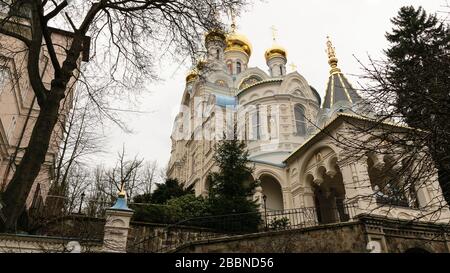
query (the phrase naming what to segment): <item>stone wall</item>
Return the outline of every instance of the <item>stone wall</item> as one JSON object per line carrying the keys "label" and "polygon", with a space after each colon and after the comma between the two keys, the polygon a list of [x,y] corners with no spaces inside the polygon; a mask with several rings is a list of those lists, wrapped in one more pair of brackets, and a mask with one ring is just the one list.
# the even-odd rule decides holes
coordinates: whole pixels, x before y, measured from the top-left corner
{"label": "stone wall", "polygon": [[[127,243],[127,252],[145,252],[166,251],[193,253],[217,253],[230,252],[249,253],[253,252],[260,253],[268,252],[287,253],[291,252],[304,253],[316,252],[320,253],[347,252],[354,253],[369,252],[366,245],[370,242],[378,242],[382,252],[400,253],[415,250],[437,253],[450,252],[450,229],[446,225],[433,223],[404,221],[368,215],[360,215],[357,219],[351,222],[319,226],[293,230],[285,230],[235,236],[213,233],[206,229],[178,226],[168,233],[166,225],[160,224],[136,222],[131,222]],[[62,236],[66,238],[83,238],[87,240],[102,241],[105,220],[80,216],[74,217],[72,216],[53,223],[40,231],[39,235],[54,236]],[[60,251],[62,243],[58,242],[59,246],[54,248]],[[22,245],[25,237],[20,239]],[[62,242],[67,243],[67,239]]]}
{"label": "stone wall", "polygon": [[367,253],[367,243],[378,240],[381,246],[381,252],[390,253],[399,253],[411,251],[442,253],[450,253],[450,231],[448,227],[433,223],[415,223],[365,215],[361,215],[357,221],[339,224],[332,224],[316,227],[302,229],[233,236],[194,242],[183,246],[174,251],[184,253],[308,253]]}
{"label": "stone wall", "polygon": [[343,252],[365,252],[366,244],[365,238],[362,227],[357,223],[345,223],[343,224],[335,224],[318,227],[292,230],[252,234],[213,239],[208,241],[201,241],[189,244],[176,250],[176,252],[189,253],[297,253],[318,252],[322,253]]}
{"label": "stone wall", "polygon": [[401,253],[411,250],[418,250],[435,253],[450,253],[450,229],[448,224],[439,224],[431,222],[422,222],[400,221],[392,219],[367,215],[361,215],[359,220],[362,226],[364,226],[366,235],[368,240],[380,242],[384,251],[384,252]]}
{"label": "stone wall", "polygon": [[160,252],[162,249],[167,250],[172,249],[192,241],[196,241],[208,238],[220,236],[220,234],[212,232],[207,229],[197,227],[179,226],[172,228],[168,231],[166,225],[162,224],[158,224],[138,222],[132,222],[129,234],[128,235],[128,252]]}
{"label": "stone wall", "polygon": [[[170,233],[165,232],[167,225],[163,224],[139,222],[131,222],[128,236],[127,247],[129,252],[136,252],[149,251],[159,249],[166,247],[173,247],[189,241],[196,240],[203,238],[208,238],[216,235],[206,229],[195,227],[183,226],[179,226],[172,228]],[[46,236],[53,236],[82,239],[83,240],[102,240],[104,236],[105,219],[89,217],[82,215],[70,215],[52,221],[43,226],[35,231],[35,235]]]}

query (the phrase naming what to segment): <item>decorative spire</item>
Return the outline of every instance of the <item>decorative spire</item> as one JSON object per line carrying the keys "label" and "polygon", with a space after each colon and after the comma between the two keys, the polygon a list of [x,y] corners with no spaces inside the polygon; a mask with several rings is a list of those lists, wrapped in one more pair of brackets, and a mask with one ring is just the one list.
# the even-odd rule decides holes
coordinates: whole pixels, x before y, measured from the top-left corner
{"label": "decorative spire", "polygon": [[118,193],[118,197],[121,198],[125,198],[126,196],[126,191],[124,190],[124,186],[125,186],[123,182],[122,181],[120,191]]}
{"label": "decorative spire", "polygon": [[329,36],[327,36],[327,49],[326,51],[328,55],[328,62],[331,67],[330,74],[332,74],[341,72],[341,71],[338,67],[338,60],[336,56],[335,48],[333,46]]}
{"label": "decorative spire", "polygon": [[118,197],[114,205],[109,209],[113,210],[130,211],[132,210],[127,206],[127,204],[125,187],[125,183],[123,181],[121,184],[120,190],[118,193]]}

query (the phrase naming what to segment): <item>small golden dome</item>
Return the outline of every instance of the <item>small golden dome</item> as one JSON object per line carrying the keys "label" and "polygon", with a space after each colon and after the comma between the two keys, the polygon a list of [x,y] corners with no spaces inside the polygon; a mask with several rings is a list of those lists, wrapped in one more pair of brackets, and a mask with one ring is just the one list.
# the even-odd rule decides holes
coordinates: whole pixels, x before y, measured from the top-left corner
{"label": "small golden dome", "polygon": [[225,51],[232,51],[236,50],[237,51],[241,51],[245,53],[250,57],[252,52],[252,47],[250,41],[243,35],[234,32],[227,35],[226,41],[227,45]]}
{"label": "small golden dome", "polygon": [[266,50],[265,55],[266,61],[267,61],[272,58],[277,57],[282,57],[287,58],[287,52],[284,47],[281,46],[277,44],[274,44],[272,47]]}
{"label": "small golden dome", "polygon": [[196,70],[191,70],[187,76],[186,77],[186,82],[188,83],[195,80],[198,76],[198,74]]}

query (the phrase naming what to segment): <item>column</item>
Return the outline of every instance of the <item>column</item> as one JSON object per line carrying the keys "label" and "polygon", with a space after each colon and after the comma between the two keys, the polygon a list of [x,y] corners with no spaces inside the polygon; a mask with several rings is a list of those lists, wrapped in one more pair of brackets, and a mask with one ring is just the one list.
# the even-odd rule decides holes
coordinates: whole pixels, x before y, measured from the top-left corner
{"label": "column", "polygon": [[127,207],[126,195],[123,189],[119,194],[118,198],[114,206],[106,210],[106,222],[104,230],[103,251],[106,252],[126,252],[127,247],[127,243],[129,228],[130,221],[133,214],[133,211]]}
{"label": "column", "polygon": [[356,215],[362,213],[370,211],[372,205],[376,204],[373,191],[370,183],[370,179],[367,170],[367,166],[360,162],[356,162],[340,167],[343,178],[343,182],[345,187],[346,195],[346,201],[347,205],[350,202],[355,204],[355,208],[353,212],[350,212],[352,218]]}

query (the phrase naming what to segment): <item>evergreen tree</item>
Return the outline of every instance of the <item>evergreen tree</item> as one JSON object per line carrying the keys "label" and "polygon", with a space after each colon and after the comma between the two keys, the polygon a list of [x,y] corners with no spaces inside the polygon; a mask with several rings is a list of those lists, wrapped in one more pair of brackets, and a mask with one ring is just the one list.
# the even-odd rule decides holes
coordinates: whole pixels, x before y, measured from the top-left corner
{"label": "evergreen tree", "polygon": [[178,180],[174,179],[167,179],[165,183],[161,184],[158,184],[156,190],[151,194],[145,194],[134,197],[134,202],[139,203],[148,203],[150,202],[156,204],[162,204],[166,203],[169,199],[180,197],[189,194],[194,194],[192,186],[185,189],[179,182]]}
{"label": "evergreen tree", "polygon": [[388,59],[386,74],[387,85],[394,96],[393,108],[395,113],[403,117],[409,126],[426,131],[425,136],[421,135],[420,138],[424,139],[439,172],[439,181],[446,200],[450,204],[450,123],[448,119],[450,114],[450,30],[449,26],[440,21],[435,15],[428,15],[420,6],[417,10],[413,6],[401,7],[397,17],[391,20],[394,25],[392,32],[385,35],[391,45],[386,52]]}
{"label": "evergreen tree", "polygon": [[237,139],[236,134],[232,140],[222,140],[216,147],[215,160],[219,168],[218,172],[211,173],[208,178],[210,187],[209,192],[209,212],[213,215],[242,214],[234,216],[223,216],[223,224],[222,228],[232,228],[239,231],[256,229],[260,221],[260,216],[258,212],[257,205],[252,199],[255,189],[259,183],[250,178],[253,170],[249,165],[248,154],[245,143]]}

